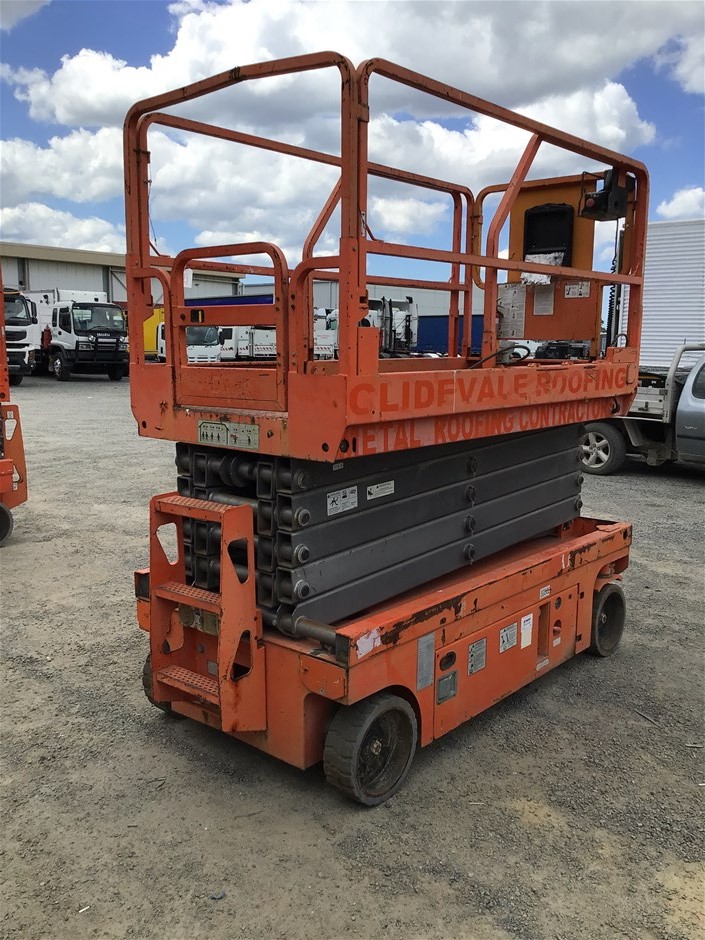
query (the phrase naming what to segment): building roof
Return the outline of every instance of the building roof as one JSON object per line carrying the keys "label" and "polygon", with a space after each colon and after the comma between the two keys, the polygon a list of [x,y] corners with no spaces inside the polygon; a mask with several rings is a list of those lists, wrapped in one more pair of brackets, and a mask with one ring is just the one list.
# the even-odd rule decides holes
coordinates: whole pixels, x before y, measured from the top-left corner
{"label": "building roof", "polygon": [[118,253],[65,248],[49,246],[0,241],[0,256],[9,257],[105,266],[125,267],[125,255]]}

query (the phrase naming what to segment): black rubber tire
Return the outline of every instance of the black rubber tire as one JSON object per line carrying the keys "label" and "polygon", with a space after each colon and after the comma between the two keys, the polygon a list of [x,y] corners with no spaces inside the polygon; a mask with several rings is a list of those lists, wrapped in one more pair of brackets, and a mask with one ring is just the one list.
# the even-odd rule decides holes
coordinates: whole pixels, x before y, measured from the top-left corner
{"label": "black rubber tire", "polygon": [[386,801],[400,789],[411,767],[418,739],[417,719],[413,708],[405,699],[390,693],[381,692],[351,706],[343,706],[334,715],[326,736],[323,759],[324,770],[327,781],[350,798],[366,806],[376,806]]}
{"label": "black rubber tire", "polygon": [[71,371],[62,352],[58,352],[52,358],[52,371],[56,379],[63,382],[71,380]]}
{"label": "black rubber tire", "polygon": [[108,376],[111,381],[117,382],[121,381],[125,374],[123,366],[117,366],[111,367],[108,371]]}
{"label": "black rubber tire", "polygon": [[624,464],[626,459],[626,442],[618,428],[611,424],[604,422],[596,422],[587,424],[585,433],[581,439],[580,444],[582,455],[582,465],[585,472],[596,475],[608,475],[618,472]]}
{"label": "black rubber tire", "polygon": [[9,383],[11,387],[16,387],[22,384],[24,377],[22,374],[15,374],[9,374]]}
{"label": "black rubber tire", "polygon": [[177,719],[184,717],[180,714],[173,711],[170,704],[165,702],[158,702],[154,700],[153,695],[152,669],[151,666],[151,655],[148,655],[143,668],[142,679],[143,690],[149,702],[155,707],[171,717]]}
{"label": "black rubber tire", "polygon": [[618,648],[623,634],[626,617],[626,600],[622,586],[615,582],[611,582],[606,585],[595,595],[594,600],[591,633],[591,643],[588,651],[593,655],[604,658],[613,655]]}
{"label": "black rubber tire", "polygon": [[12,533],[14,525],[14,521],[12,513],[8,507],[1,503],[0,504],[0,546],[5,545]]}

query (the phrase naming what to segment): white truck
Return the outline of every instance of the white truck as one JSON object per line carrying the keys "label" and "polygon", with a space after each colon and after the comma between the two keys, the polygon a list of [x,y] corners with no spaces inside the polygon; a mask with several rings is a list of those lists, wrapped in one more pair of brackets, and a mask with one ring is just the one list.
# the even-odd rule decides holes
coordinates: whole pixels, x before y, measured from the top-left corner
{"label": "white truck", "polygon": [[51,370],[59,381],[68,381],[72,374],[107,374],[112,381],[120,381],[129,370],[129,351],[125,315],[120,305],[108,302],[106,292],[52,288],[47,290],[23,291],[24,296],[36,306],[38,361]]}
{"label": "white truck", "polygon": [[[705,464],[705,218],[681,221],[650,223],[648,231],[646,252],[639,387],[628,416],[587,424],[582,443],[583,468],[588,473],[606,475],[619,471],[629,455],[642,456],[653,466],[678,459]],[[608,323],[608,333],[615,342],[625,327],[617,304]]]}
{"label": "white truck", "polygon": [[[214,363],[221,361],[221,348],[218,328],[214,326],[193,326],[186,328],[187,354],[187,362],[192,363]],[[157,328],[157,349],[156,358],[158,362],[166,362],[167,356],[167,347],[164,322],[162,319]]]}
{"label": "white truck", "polygon": [[37,363],[38,339],[37,315],[33,306],[18,289],[3,288],[4,312],[4,323],[7,351],[9,379],[11,387],[20,385],[25,375],[32,374]]}

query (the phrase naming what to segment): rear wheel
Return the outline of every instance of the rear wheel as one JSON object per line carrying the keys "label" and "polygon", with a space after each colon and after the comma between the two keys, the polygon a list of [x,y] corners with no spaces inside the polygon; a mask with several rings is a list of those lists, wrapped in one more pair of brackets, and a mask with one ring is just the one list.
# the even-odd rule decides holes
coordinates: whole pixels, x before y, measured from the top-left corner
{"label": "rear wheel", "polygon": [[404,698],[388,693],[379,693],[353,705],[341,707],[334,716],[325,740],[323,763],[327,781],[351,798],[364,805],[375,806],[384,802],[397,792],[406,778],[414,757],[418,736],[416,715],[412,707]]}
{"label": "rear wheel", "polygon": [[10,386],[14,386],[15,387],[21,385],[24,377],[22,374],[10,374],[9,378],[9,382]]}
{"label": "rear wheel", "polygon": [[607,475],[617,472],[623,465],[626,459],[626,444],[624,438],[618,429],[612,425],[602,422],[587,424],[586,432],[581,439],[581,457],[584,470],[589,473],[599,475]]}
{"label": "rear wheel", "polygon": [[57,380],[62,381],[69,381],[71,374],[70,368],[63,353],[58,352],[53,356],[52,365],[52,371]]}
{"label": "rear wheel", "polygon": [[9,509],[4,504],[0,503],[0,546],[3,546],[9,539],[12,533],[14,525],[13,515]]}
{"label": "rear wheel", "polygon": [[623,589],[619,584],[613,582],[606,585],[595,595],[592,621],[590,653],[603,658],[610,656],[617,650],[623,634],[626,617],[626,601]]}

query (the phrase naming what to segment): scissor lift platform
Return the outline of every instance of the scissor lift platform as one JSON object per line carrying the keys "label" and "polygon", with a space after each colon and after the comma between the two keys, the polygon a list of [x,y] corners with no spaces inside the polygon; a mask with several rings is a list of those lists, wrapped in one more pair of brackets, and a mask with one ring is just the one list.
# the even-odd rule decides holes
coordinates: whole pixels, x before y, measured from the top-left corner
{"label": "scissor lift platform", "polygon": [[[152,500],[151,567],[135,573],[139,625],[150,634],[150,653],[144,672],[145,692],[154,705],[171,714],[186,716],[221,730],[303,770],[323,759],[327,780],[359,803],[378,806],[399,789],[409,771],[417,745],[425,746],[577,654],[586,651],[608,657],[619,645],[625,620],[625,602],[619,576],[628,565],[631,525],[579,518],[544,537],[527,542],[382,604],[355,618],[332,625],[310,622],[299,625],[309,636],[294,639],[264,626],[254,598],[252,510],[245,506],[227,506],[169,494]],[[225,571],[233,542],[247,549],[248,569],[222,581],[222,594],[196,589],[184,583],[183,520],[218,521],[222,527],[221,564]],[[161,544],[158,531],[171,521],[177,524],[178,558],[170,563]]]}

